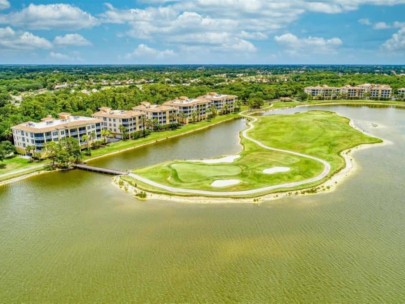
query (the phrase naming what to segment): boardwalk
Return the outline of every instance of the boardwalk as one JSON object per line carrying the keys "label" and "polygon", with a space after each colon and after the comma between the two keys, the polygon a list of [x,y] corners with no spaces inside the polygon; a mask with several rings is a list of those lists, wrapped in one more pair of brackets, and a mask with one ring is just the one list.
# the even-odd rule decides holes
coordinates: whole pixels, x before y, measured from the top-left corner
{"label": "boardwalk", "polygon": [[74,167],[78,169],[94,172],[99,173],[111,175],[124,175],[128,174],[127,172],[111,169],[96,167],[91,166],[84,164],[75,164]]}

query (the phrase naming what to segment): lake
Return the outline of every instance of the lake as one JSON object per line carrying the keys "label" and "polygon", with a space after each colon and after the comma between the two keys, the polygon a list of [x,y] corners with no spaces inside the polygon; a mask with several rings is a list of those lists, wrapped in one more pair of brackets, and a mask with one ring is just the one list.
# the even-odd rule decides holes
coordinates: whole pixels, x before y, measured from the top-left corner
{"label": "lake", "polygon": [[[196,302],[225,303],[242,302],[405,303],[405,204],[404,191],[405,169],[405,111],[391,108],[375,109],[364,107],[333,106],[314,108],[333,111],[353,119],[360,129],[394,143],[355,152],[354,157],[360,168],[332,192],[308,196],[286,198],[259,204],[187,204],[164,201],[141,202],[114,186],[111,177],[77,170],[40,175],[0,188],[0,301],[4,303],[27,302],[87,303],[92,302]],[[237,133],[245,127],[244,120],[236,120],[196,133],[150,146],[93,161],[92,165],[115,169],[138,168],[173,159],[198,159],[237,153],[241,150]],[[279,113],[293,113],[294,109]]]}

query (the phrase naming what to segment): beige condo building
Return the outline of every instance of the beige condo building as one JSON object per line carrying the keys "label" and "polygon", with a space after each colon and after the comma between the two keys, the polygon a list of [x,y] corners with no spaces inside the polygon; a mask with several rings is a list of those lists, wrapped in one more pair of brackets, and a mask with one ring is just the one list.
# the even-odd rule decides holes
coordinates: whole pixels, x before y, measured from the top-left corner
{"label": "beige condo building", "polygon": [[166,126],[178,122],[177,117],[177,109],[173,107],[166,105],[158,105],[152,104],[148,102],[142,102],[141,105],[132,108],[134,111],[138,111],[145,115],[146,119],[155,124],[162,126]]}
{"label": "beige condo building", "polygon": [[92,116],[99,119],[103,121],[103,127],[111,132],[116,137],[122,138],[123,134],[123,128],[125,128],[125,132],[130,135],[136,132],[142,131],[144,128],[144,119],[145,115],[140,111],[132,110],[127,111],[125,110],[113,110],[108,107],[101,107],[98,112],[94,113]]}
{"label": "beige condo building", "polygon": [[44,118],[39,122],[26,122],[15,126],[11,128],[13,133],[14,144],[19,154],[27,154],[27,147],[33,147],[34,152],[44,152],[45,145],[50,142],[56,142],[65,137],[69,137],[77,139],[80,145],[85,145],[86,143],[82,138],[84,135],[93,136],[95,141],[101,139],[102,120],[97,118],[93,118],[78,116],[73,116],[68,113],[60,113],[58,119],[54,119],[51,115]]}

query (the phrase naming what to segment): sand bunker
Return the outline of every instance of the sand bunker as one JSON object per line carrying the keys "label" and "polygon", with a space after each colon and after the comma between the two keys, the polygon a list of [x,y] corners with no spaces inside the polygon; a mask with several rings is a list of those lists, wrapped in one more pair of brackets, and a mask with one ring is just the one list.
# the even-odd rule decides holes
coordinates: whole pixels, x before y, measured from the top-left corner
{"label": "sand bunker", "polygon": [[231,163],[236,159],[240,157],[239,155],[229,155],[231,156],[226,156],[221,158],[213,159],[197,160],[193,160],[190,162],[200,162],[208,164],[226,163]]}
{"label": "sand bunker", "polygon": [[226,187],[236,185],[240,183],[240,180],[236,179],[232,179],[234,180],[218,180],[214,181],[211,185],[213,187]]}
{"label": "sand bunker", "polygon": [[270,168],[263,170],[264,175],[265,174],[270,174],[281,173],[290,171],[290,168],[288,167],[272,167],[274,168]]}

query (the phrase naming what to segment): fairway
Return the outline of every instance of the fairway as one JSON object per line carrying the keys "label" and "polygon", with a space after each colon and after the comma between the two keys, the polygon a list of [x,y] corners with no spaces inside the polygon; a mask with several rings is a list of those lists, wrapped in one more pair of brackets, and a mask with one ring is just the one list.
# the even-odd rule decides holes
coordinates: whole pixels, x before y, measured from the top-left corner
{"label": "fairway", "polygon": [[[231,163],[220,163],[208,164],[203,161],[172,161],[133,171],[130,177],[125,179],[133,184],[138,181],[137,186],[146,190],[163,193],[212,195],[225,196],[242,196],[256,193],[265,194],[281,190],[302,189],[306,187],[321,184],[345,166],[341,152],[363,144],[377,143],[382,141],[369,136],[351,127],[349,119],[328,111],[310,111],[302,113],[287,115],[274,115],[253,117],[247,116],[251,121],[250,128],[241,133],[241,142],[243,146],[240,156]],[[216,181],[229,179],[241,181],[238,183],[219,188],[211,186]],[[267,175],[265,171],[274,173]],[[286,169],[277,171],[281,167]]]}

